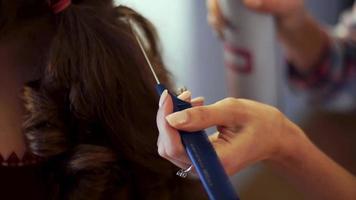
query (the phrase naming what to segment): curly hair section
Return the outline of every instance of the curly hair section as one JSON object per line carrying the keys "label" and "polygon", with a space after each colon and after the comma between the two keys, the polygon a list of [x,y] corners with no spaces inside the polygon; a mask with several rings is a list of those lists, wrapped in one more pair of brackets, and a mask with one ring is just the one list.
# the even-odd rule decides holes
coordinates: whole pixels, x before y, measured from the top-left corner
{"label": "curly hair section", "polygon": [[[22,36],[41,34],[41,30],[46,30],[51,44],[38,40],[32,42],[32,46],[48,47],[46,51],[30,52],[43,60],[34,59],[31,65],[37,67],[40,72],[39,78],[28,83],[24,88],[23,96],[26,112],[23,129],[28,146],[32,153],[46,159],[43,165],[48,189],[48,199],[171,199],[205,199],[201,192],[201,187],[190,181],[183,182],[174,176],[177,168],[157,155],[156,144],[158,133],[155,121],[158,99],[154,90],[155,82],[139,47],[127,19],[133,22],[138,27],[140,36],[162,82],[170,87],[169,74],[163,64],[156,32],[152,24],[146,19],[130,8],[123,6],[115,7],[113,0],[72,0],[73,4],[57,15],[51,15],[45,0],[8,0],[0,9],[10,8],[8,16],[0,12],[0,39],[11,33],[11,27],[15,24],[25,25],[12,32]],[[197,195],[186,189],[194,187]],[[29,7],[38,8],[31,11]]]}

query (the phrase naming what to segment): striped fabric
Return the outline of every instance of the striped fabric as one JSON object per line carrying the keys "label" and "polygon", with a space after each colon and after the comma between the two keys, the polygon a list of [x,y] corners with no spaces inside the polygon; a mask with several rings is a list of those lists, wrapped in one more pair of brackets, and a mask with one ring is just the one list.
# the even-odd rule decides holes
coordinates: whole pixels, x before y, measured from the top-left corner
{"label": "striped fabric", "polygon": [[333,35],[330,40],[331,42],[326,46],[325,51],[319,62],[316,65],[309,73],[305,74],[299,73],[293,65],[289,65],[288,70],[291,85],[296,89],[301,89],[309,94],[311,102],[315,105],[319,105],[329,110],[346,112],[344,111],[356,111],[356,6],[342,16],[340,24],[336,28]]}

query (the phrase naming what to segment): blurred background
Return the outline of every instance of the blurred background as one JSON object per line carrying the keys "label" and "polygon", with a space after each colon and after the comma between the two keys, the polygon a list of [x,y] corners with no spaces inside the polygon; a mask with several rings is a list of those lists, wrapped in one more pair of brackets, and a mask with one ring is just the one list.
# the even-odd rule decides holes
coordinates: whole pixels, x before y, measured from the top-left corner
{"label": "blurred background", "polygon": [[[185,86],[191,90],[195,96],[204,96],[208,105],[230,95],[253,99],[276,106],[295,122],[302,127],[313,141],[317,145],[330,156],[350,171],[356,174],[356,165],[355,161],[356,153],[355,145],[356,141],[356,116],[351,113],[340,113],[323,110],[315,110],[313,106],[309,106],[306,100],[306,94],[291,92],[284,77],[285,69],[285,63],[273,29],[273,19],[267,16],[259,15],[251,16],[242,8],[232,14],[239,19],[240,28],[243,36],[232,41],[251,46],[256,55],[256,68],[248,75],[231,70],[225,60],[230,56],[224,51],[226,47],[218,38],[208,24],[207,17],[206,2],[202,0],[193,1],[189,0],[118,0],[117,3],[127,5],[137,10],[153,22],[159,33],[163,49],[163,53],[166,64],[174,77],[177,87]],[[300,195],[290,187],[290,184],[262,165],[256,165],[238,174],[233,180],[242,198],[250,200],[259,199],[303,199]],[[306,0],[306,5],[314,16],[327,27],[332,27],[338,20],[341,12],[353,5],[353,0]],[[222,0],[228,10],[230,0]],[[234,82],[228,81],[228,77],[233,78]],[[229,39],[229,33],[225,33],[227,38]]]}

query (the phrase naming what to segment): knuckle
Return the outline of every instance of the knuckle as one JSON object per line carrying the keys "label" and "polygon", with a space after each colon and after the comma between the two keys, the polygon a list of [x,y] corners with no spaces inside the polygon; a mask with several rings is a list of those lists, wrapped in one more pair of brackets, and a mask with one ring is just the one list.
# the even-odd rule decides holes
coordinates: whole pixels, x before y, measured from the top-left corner
{"label": "knuckle", "polygon": [[277,116],[279,116],[284,115],[282,113],[278,108],[270,106],[270,108],[271,112],[275,114]]}
{"label": "knuckle", "polygon": [[269,105],[264,105],[266,109],[266,113],[267,112],[271,115],[277,117],[279,117],[284,116],[282,112],[277,108],[273,106]]}
{"label": "knuckle", "polygon": [[284,121],[281,119],[284,119],[284,115],[278,108],[270,106],[270,112],[272,113],[276,120],[279,120],[282,121],[280,120]]}
{"label": "knuckle", "polygon": [[249,119],[250,111],[246,102],[242,99],[238,99],[230,97],[231,98],[226,98],[224,102],[223,102],[225,107],[225,111],[231,114],[230,120],[229,123],[234,124],[238,122],[244,122]]}
{"label": "knuckle", "polygon": [[234,106],[236,104],[238,100],[234,99],[236,98],[229,97],[227,98],[225,98],[222,102],[228,106]]}
{"label": "knuckle", "polygon": [[209,116],[206,112],[205,108],[203,107],[197,107],[194,109],[194,113],[193,114],[190,110],[188,113],[189,117],[192,119],[196,119],[200,121],[207,121]]}

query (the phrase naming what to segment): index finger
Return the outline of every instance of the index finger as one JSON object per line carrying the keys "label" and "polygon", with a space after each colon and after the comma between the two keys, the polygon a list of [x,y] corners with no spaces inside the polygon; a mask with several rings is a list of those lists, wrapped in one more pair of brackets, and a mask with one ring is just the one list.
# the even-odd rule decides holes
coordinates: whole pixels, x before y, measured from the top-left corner
{"label": "index finger", "polygon": [[171,114],[166,117],[167,122],[173,127],[177,129],[191,132],[200,130],[208,128],[214,126],[226,126],[226,127],[239,125],[244,123],[248,118],[249,113],[243,101],[236,99],[228,98],[221,101],[211,105],[205,106],[196,107],[192,108],[182,111]]}

